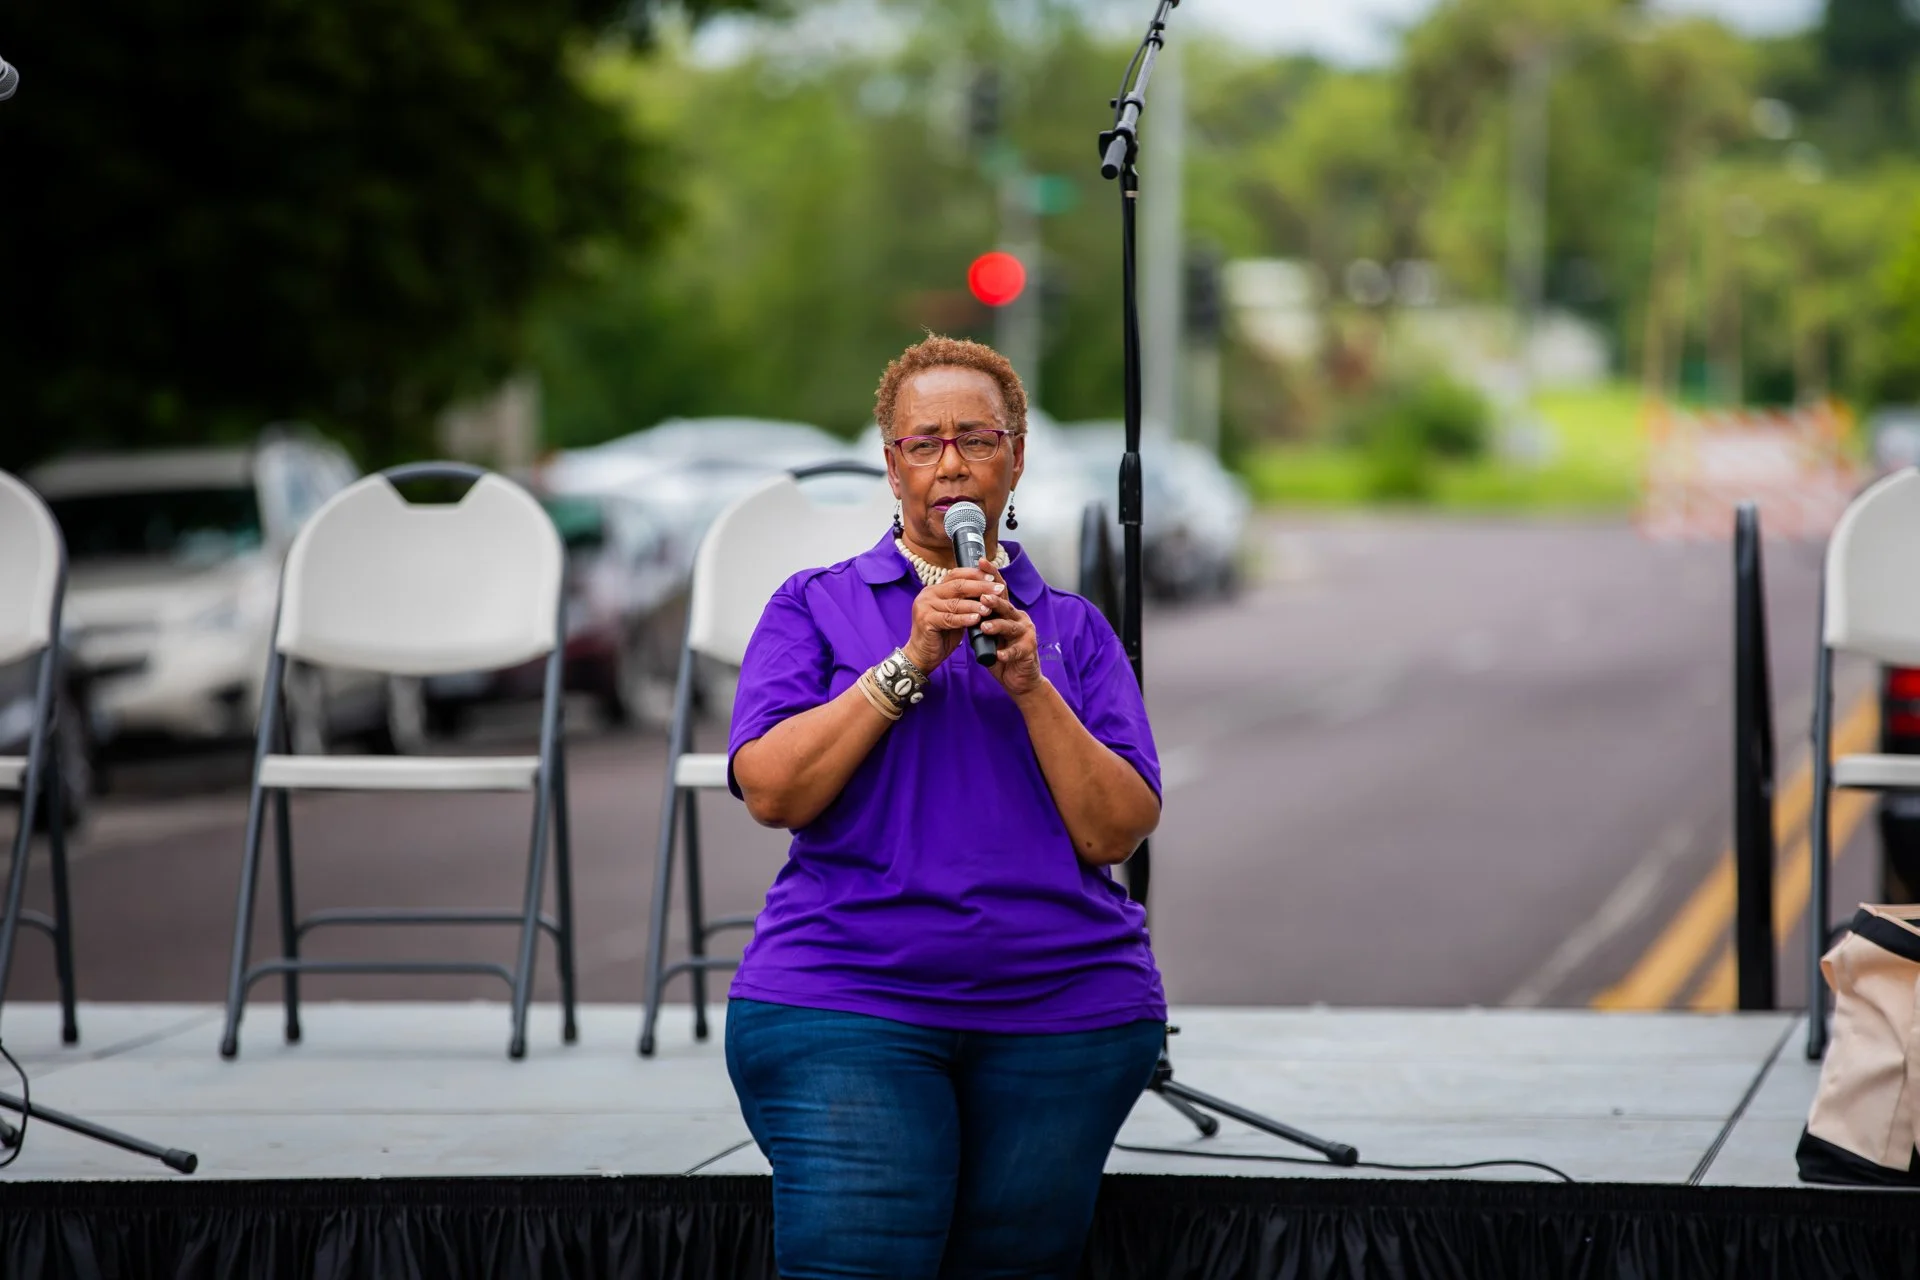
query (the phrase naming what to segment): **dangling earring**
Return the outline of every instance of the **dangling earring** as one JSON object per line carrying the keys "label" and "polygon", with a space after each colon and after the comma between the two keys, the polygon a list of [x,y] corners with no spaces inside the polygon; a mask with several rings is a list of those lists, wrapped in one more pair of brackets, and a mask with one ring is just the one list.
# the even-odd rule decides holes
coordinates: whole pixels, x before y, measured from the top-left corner
{"label": "dangling earring", "polygon": [[1008,508],[1005,519],[1005,523],[1008,530],[1018,530],[1018,521],[1013,502],[1013,495],[1010,491]]}
{"label": "dangling earring", "polygon": [[896,508],[893,521],[892,530],[895,539],[903,538],[904,530],[902,515],[902,502],[896,498]]}

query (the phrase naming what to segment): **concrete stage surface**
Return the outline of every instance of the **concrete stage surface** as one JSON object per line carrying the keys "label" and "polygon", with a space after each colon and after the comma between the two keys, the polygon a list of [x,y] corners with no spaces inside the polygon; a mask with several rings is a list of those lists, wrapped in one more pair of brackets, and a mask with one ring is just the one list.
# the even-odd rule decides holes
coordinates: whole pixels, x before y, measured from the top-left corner
{"label": "concrete stage surface", "polygon": [[[236,1061],[219,1058],[220,1009],[201,1005],[81,1005],[81,1044],[60,1046],[54,1006],[19,1003],[4,1009],[4,1042],[31,1075],[32,1100],[200,1157],[199,1172],[187,1179],[156,1163],[43,1124],[29,1126],[24,1153],[0,1180],[463,1178],[575,1175],[764,1174],[768,1167],[748,1138],[725,1071],[718,1010],[712,1040],[695,1043],[686,1006],[664,1010],[655,1059],[637,1057],[638,1008],[584,1006],[578,1044],[562,1045],[554,1006],[533,1009],[526,1060],[507,1059],[508,1015],[503,1003],[305,1003],[302,1044],[283,1044],[278,1005],[250,1005]],[[1431,1165],[1518,1157],[1547,1163],[1586,1183],[1796,1187],[1794,1149],[1818,1075],[1802,1054],[1801,1016],[1550,1011],[1191,1008],[1174,1013],[1176,1079],[1310,1132],[1358,1146],[1362,1160]],[[1546,1179],[1529,1168],[1411,1175],[1115,1151],[1108,1172],[1278,1177]],[[1225,1154],[1307,1155],[1302,1150],[1223,1118],[1219,1135],[1204,1140],[1164,1102],[1148,1095],[1137,1105],[1120,1142]]]}

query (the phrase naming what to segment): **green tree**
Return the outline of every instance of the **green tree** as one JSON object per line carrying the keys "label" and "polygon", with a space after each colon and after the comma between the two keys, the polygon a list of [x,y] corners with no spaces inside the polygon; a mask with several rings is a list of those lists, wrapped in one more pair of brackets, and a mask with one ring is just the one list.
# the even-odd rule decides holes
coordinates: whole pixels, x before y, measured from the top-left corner
{"label": "green tree", "polygon": [[[650,0],[331,0],[104,0],[97,5],[39,4],[11,14],[6,55],[23,68],[23,91],[0,111],[0,155],[10,179],[0,210],[0,274],[7,296],[0,328],[0,384],[8,388],[0,465],[74,445],[192,440],[242,434],[270,419],[299,416],[327,423],[376,463],[425,448],[433,419],[452,397],[487,385],[522,362],[528,309],[594,244],[642,246],[664,226],[669,180],[648,140],[580,83],[577,52],[623,14],[649,16]],[[697,13],[729,0],[694,0]]]}
{"label": "green tree", "polygon": [[1902,78],[1920,55],[1920,24],[1908,0],[1827,0],[1820,28],[1821,45],[1829,68],[1843,76],[1864,75],[1886,79]]}
{"label": "green tree", "polygon": [[910,40],[898,51],[820,58],[765,41],[728,66],[700,65],[670,45],[645,58],[613,50],[597,59],[589,80],[667,142],[664,160],[682,178],[686,216],[655,253],[596,258],[586,284],[543,307],[537,347],[550,443],[575,446],[640,429],[672,414],[743,413],[798,419],[850,434],[869,420],[874,386],[886,361],[929,329],[991,340],[994,316],[964,290],[968,262],[998,241],[1000,196],[993,157],[967,146],[963,92],[975,68],[993,64],[1002,72],[1004,141],[1027,171],[1062,179],[1072,199],[1042,221],[1047,332],[1041,381],[1044,407],[1063,419],[1110,415],[1120,411],[1117,189],[1098,178],[1095,142],[1126,51],[1098,43],[1068,6],[1043,8],[1016,34],[981,6],[911,5]]}

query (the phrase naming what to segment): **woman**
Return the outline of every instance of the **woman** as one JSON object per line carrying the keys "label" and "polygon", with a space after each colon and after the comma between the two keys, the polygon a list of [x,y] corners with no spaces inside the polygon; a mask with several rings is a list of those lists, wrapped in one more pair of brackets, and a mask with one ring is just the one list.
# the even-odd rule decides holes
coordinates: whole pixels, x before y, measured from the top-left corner
{"label": "woman", "polygon": [[[930,336],[888,366],[875,405],[897,510],[894,527],[859,557],[790,578],[770,600],[743,661],[730,740],[730,783],[757,821],[795,832],[788,862],[773,885],[729,995],[726,1060],[750,1130],[773,1166],[777,1262],[783,1280],[852,1276],[904,1279],[1075,1275],[1108,1149],[1155,1067],[1164,1032],[1165,1001],[1139,909],[1110,876],[1159,821],[1159,767],[1140,695],[1114,631],[1088,602],[1049,587],[1016,545],[997,542],[1002,515],[1016,528],[1013,493],[1024,467],[1025,393],[1007,360],[977,343]],[[957,566],[943,524],[948,505],[975,501],[987,515],[987,557]],[[1001,644],[994,664],[982,667],[960,643],[974,624]]]}

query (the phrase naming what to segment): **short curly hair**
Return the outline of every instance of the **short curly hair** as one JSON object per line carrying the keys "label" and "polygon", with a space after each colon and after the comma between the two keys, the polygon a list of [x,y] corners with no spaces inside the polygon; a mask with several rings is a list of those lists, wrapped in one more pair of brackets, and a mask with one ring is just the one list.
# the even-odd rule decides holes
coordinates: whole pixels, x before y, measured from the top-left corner
{"label": "short curly hair", "polygon": [[1007,428],[1017,435],[1024,434],[1027,426],[1027,400],[1022,382],[1007,358],[987,345],[967,340],[931,334],[890,362],[882,376],[876,393],[875,420],[886,440],[892,440],[899,391],[909,377],[926,370],[948,367],[970,369],[987,374],[999,386],[1007,415]]}

